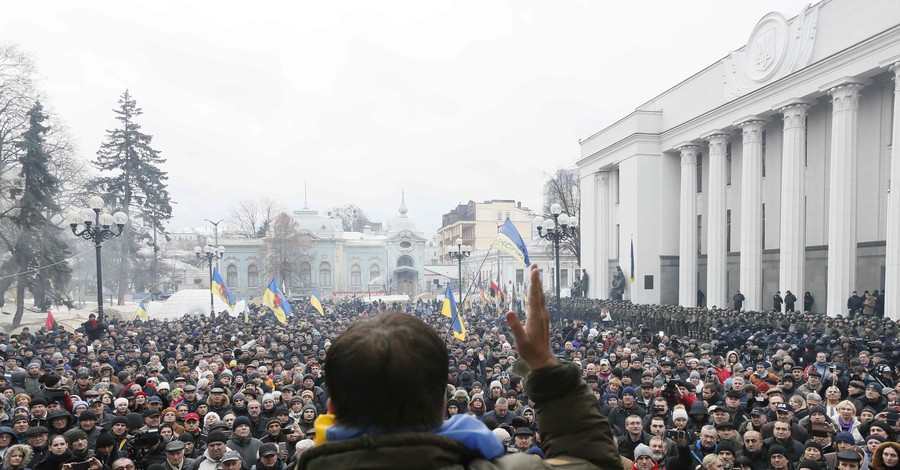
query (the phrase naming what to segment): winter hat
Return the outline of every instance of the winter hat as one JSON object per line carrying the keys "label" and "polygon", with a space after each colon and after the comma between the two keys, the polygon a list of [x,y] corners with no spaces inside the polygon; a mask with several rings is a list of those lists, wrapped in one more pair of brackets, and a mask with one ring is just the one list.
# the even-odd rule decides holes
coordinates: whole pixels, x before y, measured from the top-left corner
{"label": "winter hat", "polygon": [[241,392],[237,392],[232,396],[232,400],[234,401],[238,400],[242,400],[246,401],[246,396]]}
{"label": "winter hat", "polygon": [[91,420],[96,421],[97,419],[96,414],[91,410],[84,410],[79,416],[79,421],[87,421]]}
{"label": "winter hat", "polygon": [[120,406],[121,405],[128,405],[128,400],[125,398],[118,398],[114,400],[114,405],[116,408]]}
{"label": "winter hat", "polygon": [[496,388],[501,388],[502,390],[502,385],[500,381],[496,380],[492,381],[489,388],[491,389]]}
{"label": "winter hat", "polygon": [[226,443],[228,439],[224,432],[217,430],[211,432],[208,436],[207,440],[207,444],[218,442]]}
{"label": "winter hat", "polygon": [[807,459],[804,459],[799,462],[797,469],[800,470],[804,469],[809,470],[821,470],[821,467],[819,463],[815,461]]}
{"label": "winter hat", "polygon": [[500,439],[501,443],[502,442],[511,438],[509,432],[502,428],[497,427],[491,432]]}
{"label": "winter hat", "polygon": [[787,452],[786,450],[783,446],[779,445],[775,445],[771,446],[769,450],[769,454],[768,454],[770,458],[775,455],[778,455],[787,456]]}
{"label": "winter hat", "polygon": [[633,397],[637,397],[637,393],[635,391],[632,387],[628,386],[629,387],[625,387],[622,392],[622,395],[629,394],[633,396]]}
{"label": "winter hat", "polygon": [[482,401],[483,403],[484,401],[483,394],[479,393],[476,393],[472,395],[471,401],[473,402],[477,399]]}
{"label": "winter hat", "polygon": [[678,408],[678,409],[673,410],[672,415],[673,420],[680,419],[678,418],[684,419],[688,419],[688,415],[686,411],[682,408]]}
{"label": "winter hat", "polygon": [[76,428],[65,432],[64,437],[66,440],[68,445],[71,446],[72,443],[79,440],[87,440],[88,438],[86,433],[82,429]]}
{"label": "winter hat", "polygon": [[112,421],[112,425],[120,424],[124,424],[127,426],[128,422],[127,418],[123,416],[115,416]]}
{"label": "winter hat", "polygon": [[115,444],[115,440],[111,433],[107,432],[101,432],[97,439],[96,443],[96,447],[110,446]]}
{"label": "winter hat", "polygon": [[249,418],[246,416],[240,416],[234,420],[232,427],[232,431],[236,430],[238,426],[243,425],[245,425],[252,428],[251,422]]}
{"label": "winter hat", "polygon": [[57,386],[61,380],[60,376],[53,374],[42,376],[38,381],[41,382],[48,388],[53,388]]}
{"label": "winter hat", "polygon": [[645,444],[639,444],[634,451],[634,460],[636,461],[639,457],[644,456],[650,457],[651,459],[655,460],[653,454],[652,449]]}
{"label": "winter hat", "polygon": [[826,416],[828,416],[827,412],[825,408],[821,406],[814,406],[810,408],[809,413],[810,415],[814,413],[820,413]]}
{"label": "winter hat", "polygon": [[855,444],[855,440],[853,436],[850,432],[843,431],[836,434],[834,440],[837,444],[837,442],[846,442],[851,444]]}

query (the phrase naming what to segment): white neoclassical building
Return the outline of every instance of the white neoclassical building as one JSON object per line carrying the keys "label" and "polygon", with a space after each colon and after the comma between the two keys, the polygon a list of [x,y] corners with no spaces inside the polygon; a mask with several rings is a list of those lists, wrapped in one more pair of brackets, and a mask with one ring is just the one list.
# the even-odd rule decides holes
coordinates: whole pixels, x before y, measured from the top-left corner
{"label": "white neoclassical building", "polygon": [[630,277],[631,250],[634,246],[634,282],[629,282],[625,297],[640,303],[697,305],[698,289],[705,293],[706,305],[728,306],[738,288],[745,296],[747,309],[770,308],[774,292],[791,290],[800,300],[807,290],[815,297],[814,311],[836,315],[846,312],[846,301],[852,290],[885,290],[887,314],[897,319],[900,309],[900,189],[890,193],[891,180],[900,185],[900,160],[892,157],[894,139],[900,139],[900,3],[896,0],[827,0],[808,7],[789,20],[779,13],[765,15],[750,34],[747,44],[647,102],[612,125],[581,141],[583,268],[594,274],[590,296],[604,299],[616,264]]}

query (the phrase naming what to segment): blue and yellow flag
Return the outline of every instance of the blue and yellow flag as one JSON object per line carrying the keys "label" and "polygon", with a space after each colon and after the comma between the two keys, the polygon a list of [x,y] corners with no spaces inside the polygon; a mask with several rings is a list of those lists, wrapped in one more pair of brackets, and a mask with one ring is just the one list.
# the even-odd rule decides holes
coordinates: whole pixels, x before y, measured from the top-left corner
{"label": "blue and yellow flag", "polygon": [[466,329],[463,320],[459,314],[450,284],[448,283],[444,301],[441,311],[441,314],[450,318],[451,318],[451,329],[455,338],[461,341],[465,341],[466,335]]}
{"label": "blue and yellow flag", "polygon": [[136,315],[143,321],[148,321],[148,315],[145,307],[145,303],[144,302],[146,298],[142,299],[137,309]]}
{"label": "blue and yellow flag", "polygon": [[512,256],[526,265],[524,266],[530,266],[530,262],[526,246],[519,233],[514,225],[508,217],[500,230],[491,248],[496,249],[504,252]]}
{"label": "blue and yellow flag", "polygon": [[324,316],[324,311],[317,291],[314,287],[309,302],[320,315],[320,316]]}
{"label": "blue and yellow flag", "polygon": [[635,268],[634,245],[632,237],[630,247],[630,282],[634,284],[635,278]]}
{"label": "blue and yellow flag", "polygon": [[272,310],[277,320],[281,323],[286,323],[286,316],[292,312],[291,307],[284,297],[274,277],[273,277],[263,295],[263,303]]}
{"label": "blue and yellow flag", "polygon": [[221,277],[217,267],[214,267],[211,282],[211,289],[213,293],[217,295],[228,305],[231,310],[237,304],[234,297]]}

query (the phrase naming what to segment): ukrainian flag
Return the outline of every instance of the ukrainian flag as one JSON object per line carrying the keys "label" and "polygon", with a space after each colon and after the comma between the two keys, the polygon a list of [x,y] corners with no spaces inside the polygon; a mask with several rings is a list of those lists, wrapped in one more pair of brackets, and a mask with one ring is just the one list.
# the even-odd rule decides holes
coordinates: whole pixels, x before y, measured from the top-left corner
{"label": "ukrainian flag", "polygon": [[462,319],[458,311],[457,307],[450,284],[448,283],[444,301],[441,311],[441,314],[450,318],[451,318],[451,329],[455,338],[461,341],[465,341],[466,335],[466,329]]}
{"label": "ukrainian flag", "polygon": [[232,310],[236,304],[236,301],[233,295],[227,287],[221,277],[217,267],[214,267],[213,274],[211,281],[211,288],[212,292],[219,296]]}
{"label": "ukrainian flag", "polygon": [[516,228],[509,218],[507,218],[500,230],[491,248],[496,249],[504,252],[523,262],[525,266],[530,266],[529,258],[525,244]]}
{"label": "ukrainian flag", "polygon": [[144,321],[148,321],[148,315],[145,307],[145,303],[144,302],[146,298],[142,299],[137,309],[136,314],[140,319]]}
{"label": "ukrainian flag", "polygon": [[286,316],[292,312],[290,305],[285,299],[274,277],[273,277],[263,295],[263,303],[272,310],[277,320],[281,323],[286,323]]}
{"label": "ukrainian flag", "polygon": [[313,289],[309,302],[321,316],[324,316],[324,311],[321,303],[319,297],[319,295],[316,289]]}

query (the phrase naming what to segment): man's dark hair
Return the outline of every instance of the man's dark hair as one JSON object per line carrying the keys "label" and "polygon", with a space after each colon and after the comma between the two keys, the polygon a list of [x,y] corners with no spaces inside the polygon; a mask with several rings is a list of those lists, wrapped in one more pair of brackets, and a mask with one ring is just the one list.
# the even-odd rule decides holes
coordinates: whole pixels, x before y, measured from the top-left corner
{"label": "man's dark hair", "polygon": [[389,312],[384,314],[355,323],[336,339],[328,350],[325,379],[337,420],[342,425],[360,428],[375,428],[384,432],[433,430],[443,424],[442,405],[446,388],[449,358],[445,344],[432,327],[405,313]]}

